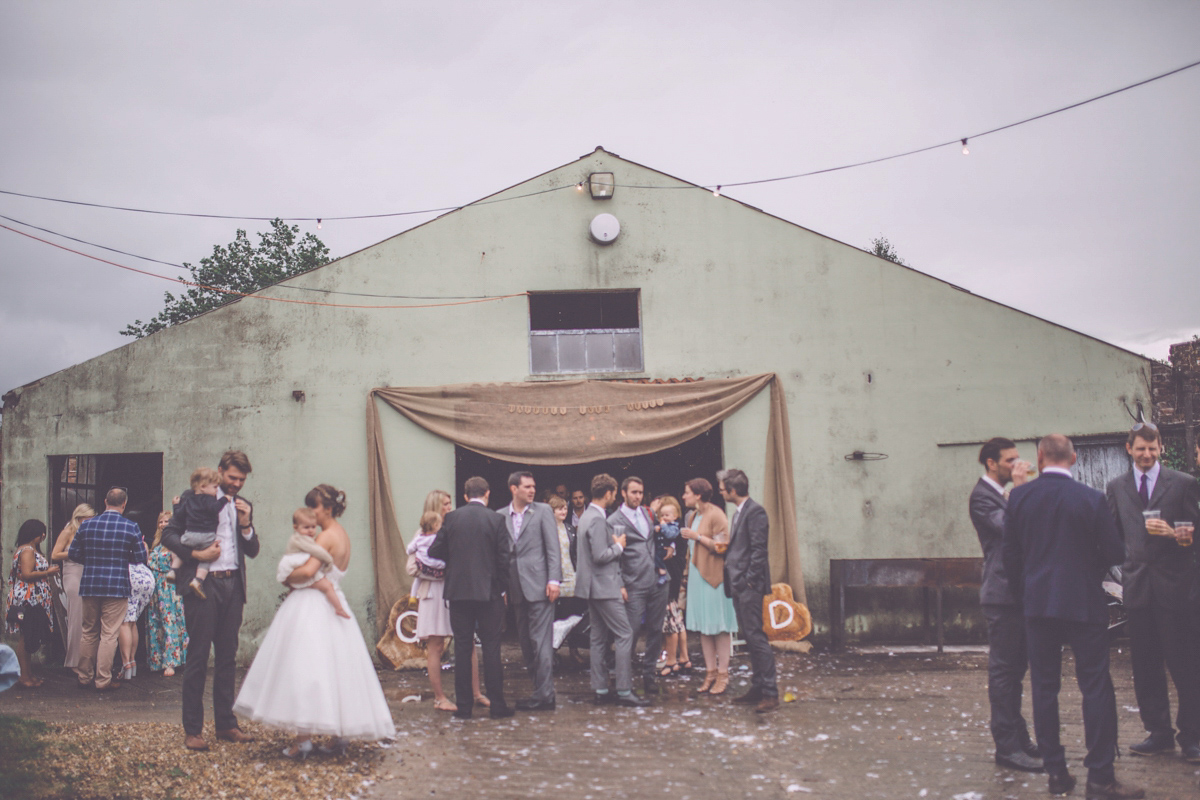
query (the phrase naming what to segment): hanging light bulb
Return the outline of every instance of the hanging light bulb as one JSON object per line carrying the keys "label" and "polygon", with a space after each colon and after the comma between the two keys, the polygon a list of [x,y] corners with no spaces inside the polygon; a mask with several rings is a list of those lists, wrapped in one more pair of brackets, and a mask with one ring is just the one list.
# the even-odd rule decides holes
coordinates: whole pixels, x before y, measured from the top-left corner
{"label": "hanging light bulb", "polygon": [[322,221],[319,217],[317,223],[317,228],[320,229],[322,228]]}
{"label": "hanging light bulb", "polygon": [[721,195],[721,186],[719,185],[714,189],[713,193],[714,197],[718,197],[718,199]]}
{"label": "hanging light bulb", "polygon": [[962,146],[962,155],[969,155],[968,140],[966,137],[961,140]]}
{"label": "hanging light bulb", "polygon": [[577,192],[578,191],[582,192],[584,188],[584,183],[579,181],[576,185]]}

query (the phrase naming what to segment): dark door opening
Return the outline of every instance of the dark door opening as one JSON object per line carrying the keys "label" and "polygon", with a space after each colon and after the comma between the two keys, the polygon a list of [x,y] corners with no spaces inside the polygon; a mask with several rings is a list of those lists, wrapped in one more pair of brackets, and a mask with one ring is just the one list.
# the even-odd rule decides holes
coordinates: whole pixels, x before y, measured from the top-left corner
{"label": "dark door opening", "polygon": [[716,486],[716,472],[723,467],[722,426],[718,424],[707,432],[677,446],[648,455],[602,460],[580,464],[550,465],[530,465],[490,458],[456,445],[456,485],[452,491],[457,505],[464,503],[462,488],[466,479],[473,476],[485,477],[491,489],[489,506],[498,510],[512,501],[506,484],[508,476],[512,471],[525,470],[533,472],[538,488],[537,500],[541,500],[559,484],[565,484],[569,495],[574,489],[583,489],[585,496],[590,494],[590,483],[593,476],[602,473],[609,473],[620,483],[626,476],[635,475],[644,481],[646,502],[659,495],[669,494],[679,498],[684,484],[689,478],[704,477]]}
{"label": "dark door opening", "polygon": [[163,510],[163,453],[130,453],[126,454],[82,454],[49,456],[50,498],[50,536],[51,542],[66,525],[77,505],[85,502],[99,513],[104,512],[104,498],[109,488],[118,487],[126,489],[129,496],[125,516],[137,523],[147,543],[152,541],[159,512]]}

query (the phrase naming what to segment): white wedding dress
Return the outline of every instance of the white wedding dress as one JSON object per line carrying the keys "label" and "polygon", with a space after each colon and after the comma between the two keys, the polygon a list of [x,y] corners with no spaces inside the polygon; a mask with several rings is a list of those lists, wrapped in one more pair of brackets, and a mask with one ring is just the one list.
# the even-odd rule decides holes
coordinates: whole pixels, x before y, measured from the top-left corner
{"label": "white wedding dress", "polygon": [[[233,709],[236,713],[269,726],[300,734],[341,736],[350,739],[375,740],[395,737],[395,726],[365,642],[355,620],[338,616],[324,595],[313,588],[292,591],[279,608],[243,682]],[[343,607],[353,613],[339,587],[345,573],[332,566],[326,576],[337,588]]]}

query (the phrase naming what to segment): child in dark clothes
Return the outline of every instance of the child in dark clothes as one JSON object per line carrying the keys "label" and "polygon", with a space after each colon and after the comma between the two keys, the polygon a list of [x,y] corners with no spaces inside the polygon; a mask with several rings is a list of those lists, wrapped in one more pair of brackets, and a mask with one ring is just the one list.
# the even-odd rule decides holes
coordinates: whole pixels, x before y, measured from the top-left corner
{"label": "child in dark clothes", "polygon": [[[219,480],[217,471],[208,467],[200,467],[193,472],[190,481],[191,488],[183,492],[174,510],[183,516],[184,533],[180,539],[181,543],[193,549],[204,549],[216,542],[219,514],[231,500],[230,496],[216,497]],[[189,586],[200,598],[206,598],[203,583],[209,571],[208,564],[201,561]],[[183,566],[183,560],[172,552],[171,569],[165,576],[166,580],[174,581],[176,570]]]}

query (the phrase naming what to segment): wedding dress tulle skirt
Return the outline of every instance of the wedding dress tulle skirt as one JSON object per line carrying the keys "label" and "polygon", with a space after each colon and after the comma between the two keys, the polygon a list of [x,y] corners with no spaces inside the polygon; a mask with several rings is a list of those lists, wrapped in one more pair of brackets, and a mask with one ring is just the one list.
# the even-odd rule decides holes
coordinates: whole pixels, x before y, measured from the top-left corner
{"label": "wedding dress tulle skirt", "polygon": [[[360,629],[354,620],[338,616],[322,593],[311,588],[294,591],[282,603],[244,680],[234,707],[235,712],[265,725],[301,734],[332,735],[353,739],[374,740],[395,737],[393,720]],[[351,610],[344,596],[340,598],[344,608]]]}

